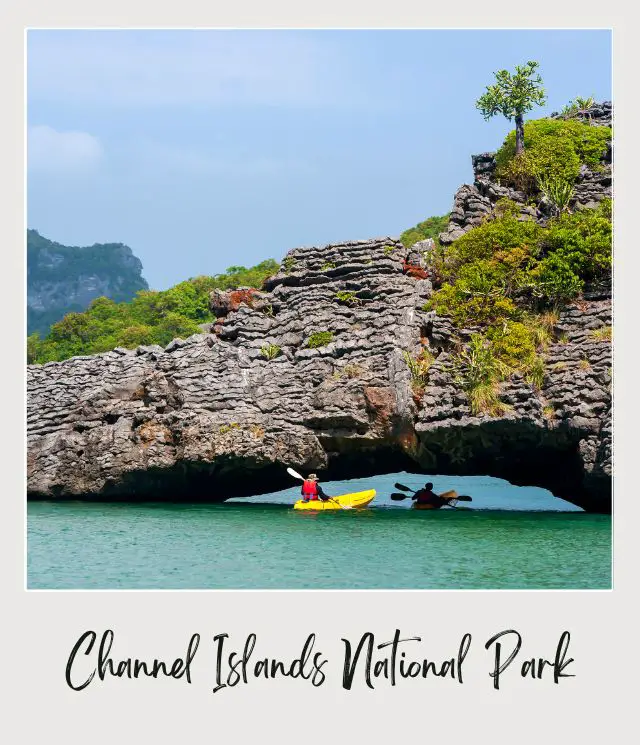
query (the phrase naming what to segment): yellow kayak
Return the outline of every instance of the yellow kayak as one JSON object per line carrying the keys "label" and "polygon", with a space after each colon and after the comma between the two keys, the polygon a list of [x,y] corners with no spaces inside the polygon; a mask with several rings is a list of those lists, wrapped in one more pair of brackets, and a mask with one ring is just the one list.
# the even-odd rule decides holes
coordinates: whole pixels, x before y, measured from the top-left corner
{"label": "yellow kayak", "polygon": [[358,508],[366,507],[374,498],[376,494],[376,490],[368,490],[360,492],[341,495],[330,499],[326,501],[316,500],[312,500],[305,502],[298,500],[293,507],[297,510],[311,510],[316,511]]}

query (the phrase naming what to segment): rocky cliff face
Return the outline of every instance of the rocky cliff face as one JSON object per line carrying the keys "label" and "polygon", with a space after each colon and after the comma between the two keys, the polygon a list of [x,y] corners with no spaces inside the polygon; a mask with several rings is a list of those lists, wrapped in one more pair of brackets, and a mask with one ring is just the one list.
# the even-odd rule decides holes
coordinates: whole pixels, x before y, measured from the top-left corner
{"label": "rocky cliff face", "polygon": [[[428,268],[429,241],[407,249],[396,239],[387,237],[290,251],[279,273],[268,280],[262,292],[247,289],[212,295],[212,309],[219,319],[209,332],[173,342],[166,347],[143,347],[28,367],[28,492],[30,497],[157,498],[217,500],[274,490],[290,485],[285,466],[338,478],[408,469],[429,473],[486,474],[507,478],[514,483],[541,486],[589,510],[607,512],[611,510],[611,345],[603,331],[611,327],[611,288],[591,287],[582,300],[563,310],[547,355],[544,385],[538,392],[517,375],[502,386],[500,399],[511,406],[503,416],[472,415],[467,398],[452,375],[448,363],[455,345],[468,338],[471,331],[453,328],[449,320],[421,310],[432,291]],[[492,155],[474,157],[475,183],[458,191],[445,244],[458,231],[465,232],[490,210],[503,189],[491,181]],[[415,356],[426,346],[436,355],[424,392],[416,395],[404,353]],[[610,190],[610,181],[587,193],[589,201]]]}
{"label": "rocky cliff face", "polygon": [[[173,342],[166,348],[142,348],[29,367],[29,490],[33,495],[88,494],[188,495],[216,498],[268,489],[288,483],[282,465],[323,470],[339,453],[344,474],[350,467],[373,470],[386,461],[407,465],[411,459],[403,453],[415,440],[412,425],[415,407],[409,389],[410,376],[401,352],[419,345],[421,307],[430,291],[429,281],[409,279],[401,270],[407,251],[397,240],[383,239],[292,251],[285,262],[289,269],[270,279],[267,293],[247,293],[237,310],[230,310],[213,332]],[[306,341],[317,332],[332,332],[333,338],[325,347],[309,348]],[[280,346],[280,355],[266,360],[260,349],[270,344]],[[225,311],[214,297],[218,314]]]}
{"label": "rocky cliff face", "polygon": [[[287,486],[284,466],[327,472],[336,477],[408,468],[436,472],[493,474],[520,483],[541,485],[586,508],[607,511],[610,506],[610,344],[592,337],[591,330],[610,325],[610,299],[601,294],[565,310],[558,327],[560,341],[550,348],[544,389],[538,393],[518,378],[504,385],[503,400],[514,407],[504,417],[471,416],[466,397],[446,371],[454,330],[448,321],[420,310],[431,293],[431,283],[405,272],[408,250],[391,238],[292,251],[288,257],[292,266],[269,280],[268,292],[251,294],[216,325],[215,332],[173,342],[165,348],[141,348],[28,367],[28,491],[32,497],[78,496],[219,499]],[[415,401],[403,352],[417,353],[424,344],[439,352],[423,396]],[[313,333],[329,331],[334,336],[326,346],[310,349],[306,343]],[[269,344],[281,347],[278,356],[267,360],[261,350]]]}
{"label": "rocky cliff face", "polygon": [[[519,205],[522,219],[534,219],[542,224],[549,218],[550,211],[544,201],[534,206],[529,204],[525,194],[514,189],[496,183],[494,176],[496,165],[493,152],[472,156],[474,179],[473,184],[466,184],[460,187],[456,193],[447,231],[439,236],[441,243],[446,246],[480,223],[495,211],[495,205],[501,198],[507,198]],[[580,208],[595,208],[602,199],[612,197],[612,153],[609,147],[599,170],[593,171],[583,164],[574,190],[574,194],[569,206],[573,209]],[[589,122],[594,126],[612,126],[612,110],[610,101],[575,114],[576,119]]]}
{"label": "rocky cliff face", "polygon": [[104,296],[119,302],[131,300],[137,291],[149,288],[141,274],[142,264],[129,247],[122,244],[99,244],[89,247],[69,247],[48,240],[34,230],[27,230],[28,277],[27,294],[28,318],[28,333],[38,332],[42,335],[46,334],[51,324],[59,320],[68,312],[85,310],[93,299]]}

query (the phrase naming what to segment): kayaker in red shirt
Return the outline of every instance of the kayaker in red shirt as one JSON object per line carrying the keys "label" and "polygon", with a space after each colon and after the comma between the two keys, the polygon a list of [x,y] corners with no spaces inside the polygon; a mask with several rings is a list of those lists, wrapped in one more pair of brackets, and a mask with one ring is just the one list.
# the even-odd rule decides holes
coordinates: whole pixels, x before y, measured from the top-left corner
{"label": "kayaker in red shirt", "polygon": [[434,507],[440,507],[447,503],[447,500],[440,497],[440,496],[433,492],[433,483],[427,482],[424,487],[416,492],[411,498],[416,501],[417,504],[424,505],[431,505]]}
{"label": "kayaker in red shirt", "polygon": [[301,492],[304,502],[319,500],[325,501],[330,498],[323,491],[318,481],[318,477],[315,473],[311,473],[302,485]]}

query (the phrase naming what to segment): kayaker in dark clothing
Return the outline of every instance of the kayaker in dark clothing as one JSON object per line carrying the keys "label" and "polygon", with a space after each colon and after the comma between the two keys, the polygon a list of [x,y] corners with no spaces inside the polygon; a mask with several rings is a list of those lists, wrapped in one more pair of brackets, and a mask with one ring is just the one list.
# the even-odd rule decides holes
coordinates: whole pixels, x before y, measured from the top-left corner
{"label": "kayaker in dark clothing", "polygon": [[318,481],[318,477],[314,472],[302,483],[301,493],[303,498],[303,502],[318,500],[324,501],[329,499],[330,497],[324,493]]}
{"label": "kayaker in dark clothing", "polygon": [[424,487],[416,492],[411,498],[416,501],[416,504],[423,505],[430,505],[434,507],[440,507],[446,504],[448,500],[442,498],[433,491],[433,483],[427,482]]}

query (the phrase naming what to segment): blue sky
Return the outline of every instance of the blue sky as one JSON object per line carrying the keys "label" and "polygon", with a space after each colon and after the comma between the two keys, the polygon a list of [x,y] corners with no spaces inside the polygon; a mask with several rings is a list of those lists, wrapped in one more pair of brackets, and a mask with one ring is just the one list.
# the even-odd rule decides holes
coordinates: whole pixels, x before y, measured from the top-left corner
{"label": "blue sky", "polygon": [[42,31],[28,33],[28,225],[51,239],[72,246],[114,241],[129,244],[142,261],[150,286],[161,290],[193,275],[218,273],[235,264],[251,265],[270,257],[279,259],[292,247],[399,233],[429,216],[448,213],[457,187],[472,180],[470,155],[497,148],[511,127],[501,116],[486,123],[473,104],[498,71],[532,59],[540,61],[549,104],[530,113],[533,118],[553,112],[577,95],[611,100],[611,40],[609,31],[223,31]]}

